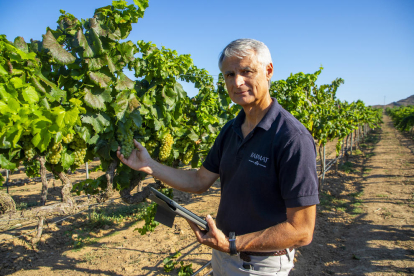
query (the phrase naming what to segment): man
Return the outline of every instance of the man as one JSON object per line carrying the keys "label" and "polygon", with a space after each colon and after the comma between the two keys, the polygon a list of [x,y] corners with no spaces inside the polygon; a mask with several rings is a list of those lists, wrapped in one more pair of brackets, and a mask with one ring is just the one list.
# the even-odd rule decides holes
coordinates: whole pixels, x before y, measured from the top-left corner
{"label": "man", "polygon": [[137,149],[127,161],[118,151],[118,156],[122,162],[134,169],[146,172],[182,191],[197,193],[204,193],[220,176],[221,182],[221,199],[217,216],[217,227],[211,216],[207,216],[209,232],[202,231],[194,224],[189,222],[199,242],[207,245],[213,248],[212,264],[215,275],[287,275],[293,266],[294,248],[309,244],[312,239],[315,222],[316,206],[319,202],[316,166],[316,152],[313,139],[304,126],[278,104],[276,100],[270,97],[269,86],[273,71],[273,66],[269,50],[264,43],[251,39],[240,39],[232,42],[223,50],[219,59],[219,67],[223,73],[229,95],[233,102],[240,105],[242,109],[236,118],[225,125],[216,140],[202,167],[196,171],[186,171],[174,169],[158,163],[151,159],[146,149],[134,140]]}

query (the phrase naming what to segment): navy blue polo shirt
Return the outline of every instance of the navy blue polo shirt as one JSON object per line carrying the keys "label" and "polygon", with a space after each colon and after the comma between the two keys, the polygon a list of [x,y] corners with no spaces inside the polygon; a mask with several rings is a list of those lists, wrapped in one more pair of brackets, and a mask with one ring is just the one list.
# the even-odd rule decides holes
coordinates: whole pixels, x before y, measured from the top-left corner
{"label": "navy blue polo shirt", "polygon": [[244,139],[241,128],[246,115],[242,109],[237,117],[226,124],[221,131],[216,140],[203,165],[207,170],[220,174],[221,186],[221,198],[216,220],[217,226],[227,235],[233,230],[237,236],[265,229],[287,220],[286,208],[315,205],[319,203],[318,194],[318,181],[316,167],[316,150],[313,138],[304,126],[295,118],[278,104],[276,99],[272,98],[273,101],[269,110],[257,126]]}

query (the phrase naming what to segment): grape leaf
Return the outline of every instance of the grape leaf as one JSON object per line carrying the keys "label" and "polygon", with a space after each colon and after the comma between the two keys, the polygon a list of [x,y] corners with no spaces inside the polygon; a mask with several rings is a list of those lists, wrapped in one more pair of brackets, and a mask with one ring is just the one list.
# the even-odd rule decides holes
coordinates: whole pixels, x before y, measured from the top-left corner
{"label": "grape leaf", "polygon": [[15,38],[14,42],[14,46],[20,50],[26,53],[29,53],[28,48],[28,46],[24,40],[24,38],[19,36]]}
{"label": "grape leaf", "polygon": [[68,52],[58,43],[50,30],[49,29],[45,35],[43,35],[43,48],[48,50],[51,56],[59,63],[63,65],[71,64],[71,63],[75,62],[76,58],[71,54]]}
{"label": "grape leaf", "polygon": [[70,169],[71,164],[72,166],[75,160],[75,156],[72,154],[68,154],[65,149],[65,151],[62,153],[61,154],[61,163],[64,170]]}
{"label": "grape leaf", "polygon": [[111,123],[109,116],[104,113],[95,113],[97,114],[92,113],[88,113],[82,116],[82,122],[85,123],[92,125],[92,126],[96,133],[100,133],[104,131]]}
{"label": "grape leaf", "polygon": [[8,73],[0,63],[0,75],[8,75]]}
{"label": "grape leaf", "polygon": [[79,29],[76,34],[76,36],[74,40],[74,45],[75,47],[79,47],[83,49],[82,52],[82,56],[85,58],[90,58],[94,57],[94,53],[92,49],[89,45],[87,40],[84,34],[81,29]]}
{"label": "grape leaf", "polygon": [[127,89],[134,89],[134,85],[136,84],[123,73],[121,73],[123,72],[119,73],[119,78],[115,87],[115,89],[119,91]]}
{"label": "grape leaf", "polygon": [[34,136],[32,140],[33,145],[39,149],[41,151],[39,152],[43,152],[47,149],[52,137],[51,133],[49,132],[47,128],[43,129],[41,129],[41,131]]}
{"label": "grape leaf", "polygon": [[16,164],[11,162],[4,156],[2,155],[4,154],[0,154],[0,167],[4,169],[11,170],[15,169],[16,168]]}
{"label": "grape leaf", "polygon": [[106,88],[111,82],[111,77],[103,73],[99,72],[88,72],[88,75],[92,82],[99,86],[101,88]]}
{"label": "grape leaf", "polygon": [[39,101],[39,97],[36,91],[33,86],[29,86],[22,90],[22,95],[25,101],[29,103],[29,104],[33,104]]}
{"label": "grape leaf", "polygon": [[90,107],[96,109],[102,110],[106,110],[105,102],[112,102],[111,91],[110,89],[103,90],[105,89],[95,88],[91,89],[85,88],[85,95],[84,99],[86,104]]}

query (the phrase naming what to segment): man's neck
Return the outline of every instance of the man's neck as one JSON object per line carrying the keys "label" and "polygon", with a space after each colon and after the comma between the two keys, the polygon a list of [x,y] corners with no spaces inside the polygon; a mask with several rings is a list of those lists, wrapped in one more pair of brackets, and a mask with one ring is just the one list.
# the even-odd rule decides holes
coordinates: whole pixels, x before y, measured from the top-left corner
{"label": "man's neck", "polygon": [[242,126],[244,136],[245,136],[253,130],[259,123],[263,118],[270,108],[272,101],[272,100],[270,96],[265,98],[262,102],[257,103],[253,106],[249,106],[243,107],[244,113],[245,111],[245,120]]}

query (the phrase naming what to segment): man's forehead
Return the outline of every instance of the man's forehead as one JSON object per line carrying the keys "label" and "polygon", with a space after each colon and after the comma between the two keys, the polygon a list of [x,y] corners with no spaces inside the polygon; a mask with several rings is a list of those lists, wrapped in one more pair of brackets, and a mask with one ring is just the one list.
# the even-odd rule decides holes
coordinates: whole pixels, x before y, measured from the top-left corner
{"label": "man's forehead", "polygon": [[256,56],[254,55],[249,55],[251,56],[239,57],[234,57],[236,56],[231,57],[227,57],[223,60],[222,65],[223,71],[232,70],[237,67],[237,69],[250,69],[254,68],[258,66],[258,62]]}

